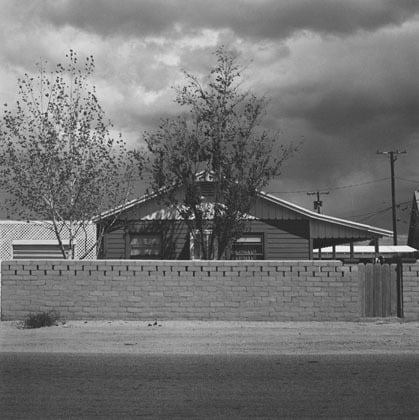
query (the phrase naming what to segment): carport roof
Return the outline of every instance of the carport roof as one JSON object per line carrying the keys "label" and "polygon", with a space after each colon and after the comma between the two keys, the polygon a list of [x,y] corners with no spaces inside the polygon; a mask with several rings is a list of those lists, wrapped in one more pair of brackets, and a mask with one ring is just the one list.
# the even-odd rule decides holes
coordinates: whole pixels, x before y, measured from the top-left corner
{"label": "carport roof", "polygon": [[380,236],[392,236],[393,232],[389,230],[376,227],[348,220],[322,214],[304,208],[295,204],[279,198],[268,193],[260,192],[259,196],[264,199],[272,202],[307,217],[309,219],[315,221],[325,222],[329,224],[342,226],[348,228],[365,231],[372,234]]}

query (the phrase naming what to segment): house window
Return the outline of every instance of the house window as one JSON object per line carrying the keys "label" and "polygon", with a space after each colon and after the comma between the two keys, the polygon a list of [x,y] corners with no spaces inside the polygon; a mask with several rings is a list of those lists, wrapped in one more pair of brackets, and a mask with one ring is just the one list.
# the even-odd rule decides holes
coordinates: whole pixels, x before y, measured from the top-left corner
{"label": "house window", "polygon": [[[201,242],[201,234],[197,229],[194,234],[190,233],[190,258],[193,260],[199,260],[204,258]],[[203,246],[205,247],[207,258],[210,252],[210,245],[212,230],[208,229],[202,231],[202,236]],[[215,243],[214,249],[214,253],[217,253],[217,243]],[[216,239],[213,240],[216,241]],[[214,258],[214,256],[211,257]]]}
{"label": "house window", "polygon": [[129,255],[130,259],[156,259],[160,258],[161,252],[161,236],[157,234],[130,234],[129,251]]}
{"label": "house window", "polygon": [[264,241],[263,234],[244,234],[243,236],[235,241],[232,248],[232,259],[239,260],[260,260],[264,259]]}

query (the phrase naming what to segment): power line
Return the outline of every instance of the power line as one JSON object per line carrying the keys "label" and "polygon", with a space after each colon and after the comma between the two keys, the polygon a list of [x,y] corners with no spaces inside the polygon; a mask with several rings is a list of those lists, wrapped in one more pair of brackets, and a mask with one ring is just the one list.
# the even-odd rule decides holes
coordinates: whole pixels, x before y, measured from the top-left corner
{"label": "power line", "polygon": [[419,184],[419,180],[412,180],[399,177],[396,177],[397,180],[402,180],[400,181],[408,182],[416,184]]}
{"label": "power line", "polygon": [[391,205],[390,207],[383,208],[378,210],[370,211],[365,213],[354,215],[350,214],[342,216],[344,217],[361,218],[370,216],[371,215],[375,215],[385,211],[387,211],[391,209]]}
{"label": "power line", "polygon": [[387,178],[382,178],[378,180],[361,183],[354,184],[343,186],[337,187],[333,187],[327,189],[331,190],[337,190],[350,188],[355,187],[372,184],[385,181],[389,179],[389,177],[385,177]]}
{"label": "power line", "polygon": [[[321,190],[326,190],[331,191],[356,187],[366,185],[372,184],[385,181],[391,178],[387,177],[386,178],[382,178],[377,180],[366,182],[346,185],[334,187],[329,187],[321,188]],[[307,190],[297,190],[295,191],[268,191],[268,193],[285,194],[297,194],[306,193]]]}
{"label": "power line", "polygon": [[[366,219],[373,216],[383,213],[392,209],[392,205],[378,210],[371,211],[364,213],[354,215],[352,214],[347,214],[340,217],[346,217],[357,218],[355,219],[361,218],[358,220]],[[398,208],[404,205],[408,204],[412,201],[408,200],[410,201],[405,201],[397,203],[396,205]]]}
{"label": "power line", "polygon": [[387,212],[392,210],[392,207],[390,206],[388,207],[375,212],[368,214],[370,215],[366,215],[363,217],[357,218],[357,221],[362,222],[364,222],[377,216],[384,213],[388,213]]}

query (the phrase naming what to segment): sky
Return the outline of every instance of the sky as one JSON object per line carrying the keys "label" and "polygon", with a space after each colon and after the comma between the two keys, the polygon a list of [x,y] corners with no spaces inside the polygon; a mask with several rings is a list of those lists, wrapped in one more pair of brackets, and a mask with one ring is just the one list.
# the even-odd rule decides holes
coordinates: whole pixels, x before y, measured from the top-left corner
{"label": "sky", "polygon": [[81,57],[93,55],[96,63],[94,78],[99,100],[118,132],[132,146],[141,146],[144,131],[155,131],[161,118],[177,115],[180,111],[175,102],[174,86],[181,86],[184,81],[182,70],[201,76],[214,64],[214,50],[221,45],[234,52],[243,68],[243,88],[267,99],[269,103],[263,125],[279,135],[279,142],[300,144],[299,152],[284,164],[281,175],[266,187],[266,191],[309,209],[313,208],[313,197],[306,192],[324,191],[322,213],[376,226],[391,229],[390,158],[376,151],[404,150],[395,163],[398,233],[407,232],[413,191],[419,187],[419,1],[413,0],[96,0],[0,0],[0,93],[3,103],[13,104],[17,98],[17,78],[25,73],[35,73],[35,63],[43,59],[54,64],[62,62],[71,48]]}

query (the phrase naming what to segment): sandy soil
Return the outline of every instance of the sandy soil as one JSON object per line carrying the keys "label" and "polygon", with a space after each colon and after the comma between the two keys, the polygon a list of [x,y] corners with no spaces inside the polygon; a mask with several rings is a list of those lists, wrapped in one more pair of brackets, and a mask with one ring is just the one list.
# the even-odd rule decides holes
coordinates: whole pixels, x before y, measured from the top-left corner
{"label": "sandy soil", "polygon": [[365,354],[419,353],[419,322],[402,322],[397,319],[387,319],[364,322],[236,322],[160,321],[156,324],[142,321],[71,321],[54,326],[37,329],[20,329],[17,322],[0,322],[0,352],[115,353],[154,354],[344,354],[352,353]]}

